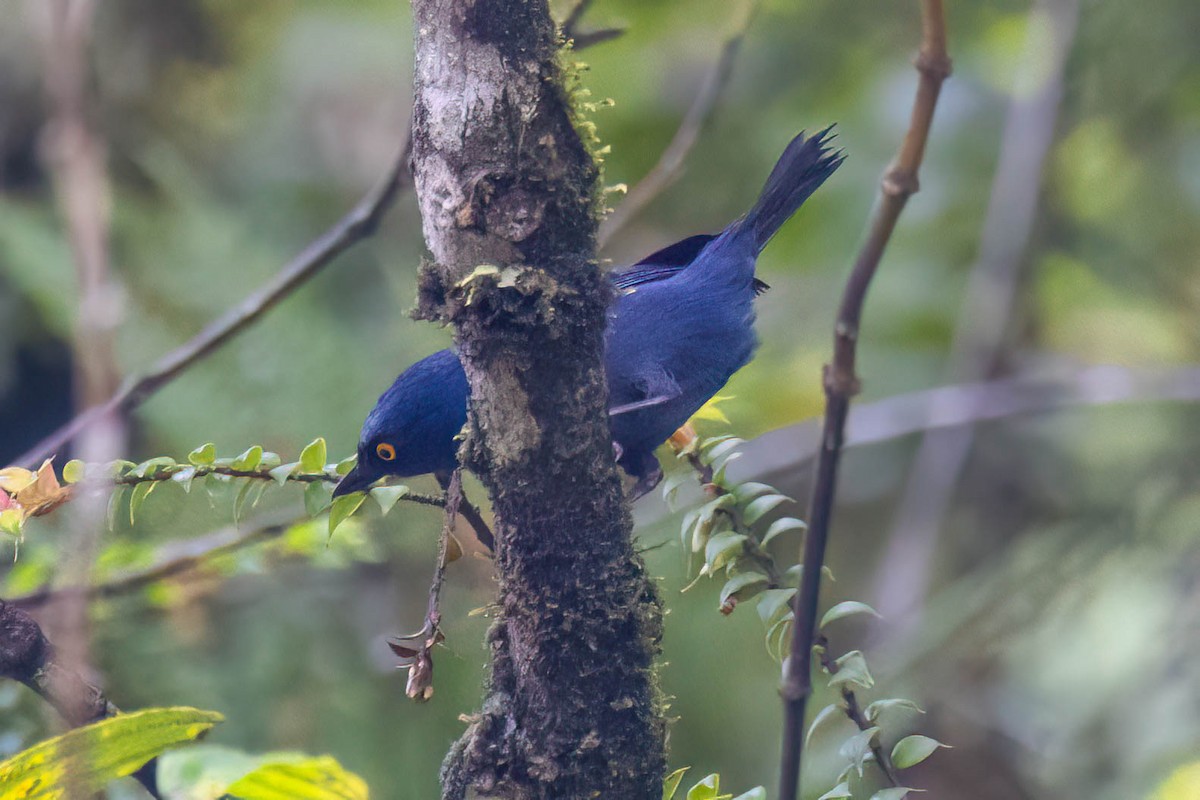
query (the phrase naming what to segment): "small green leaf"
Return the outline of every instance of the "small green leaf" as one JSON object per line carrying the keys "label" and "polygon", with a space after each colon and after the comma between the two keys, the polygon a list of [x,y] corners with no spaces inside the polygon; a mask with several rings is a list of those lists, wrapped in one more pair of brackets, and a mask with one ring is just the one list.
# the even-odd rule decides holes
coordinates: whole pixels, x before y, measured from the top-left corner
{"label": "small green leaf", "polygon": [[143,461],[132,470],[132,474],[138,477],[153,477],[166,470],[176,466],[176,462],[172,458],[164,456],[160,456]]}
{"label": "small green leaf", "polygon": [[203,485],[211,507],[214,511],[218,508],[218,504],[227,493],[227,488],[231,479],[227,476],[210,473],[205,476]]}
{"label": "small green leaf", "polygon": [[832,688],[851,685],[866,689],[870,689],[875,685],[866,663],[865,657],[861,651],[855,650],[849,652],[838,658],[835,662],[837,669],[827,684]]}
{"label": "small green leaf", "polygon": [[268,451],[263,451],[257,470],[269,470],[279,466],[282,462],[281,457],[276,453]]}
{"label": "small green leaf", "polygon": [[880,731],[879,727],[872,727],[864,731],[861,731],[848,738],[839,749],[839,755],[847,760],[857,772],[860,778],[863,776],[863,768],[865,761],[873,759],[872,747]]}
{"label": "small green leaf", "polygon": [[0,511],[0,532],[4,533],[19,539],[22,537],[22,532],[23,514],[19,509],[11,508]]}
{"label": "small green leaf", "polygon": [[[796,564],[786,570],[784,575],[785,583],[789,583],[795,585],[799,585],[803,572],[803,564]],[[831,569],[828,565],[823,565],[821,571],[823,576],[831,582],[837,582]]]}
{"label": "small green leaf", "polygon": [[853,797],[848,781],[842,781],[835,786],[830,790],[818,798],[818,800],[842,800]]}
{"label": "small green leaf", "polygon": [[686,772],[691,768],[683,767],[673,772],[664,779],[663,785],[663,800],[673,800]]}
{"label": "small green leaf", "polygon": [[767,796],[765,788],[761,786],[752,789],[732,799],[735,800],[767,800]]}
{"label": "small green leaf", "polygon": [[707,502],[699,509],[692,532],[692,552],[700,552],[704,550],[708,540],[712,534],[716,523],[717,515],[719,511],[733,507],[736,501],[731,495],[722,495]]}
{"label": "small green leaf", "polygon": [[164,799],[177,800],[212,800],[224,793],[224,789],[265,762],[279,760],[276,754],[252,755],[230,747],[199,743],[195,743],[163,754],[158,760],[156,774],[159,793]]}
{"label": "small green leaf", "polygon": [[65,464],[62,471],[63,482],[69,484],[77,483],[84,479],[86,470],[86,466],[83,461],[76,459],[72,459]]}
{"label": "small green leaf", "polygon": [[192,465],[199,466],[206,466],[210,465],[214,462],[216,455],[216,449],[214,444],[209,442],[191,451],[188,456],[188,460]]}
{"label": "small green leaf", "polygon": [[302,450],[299,460],[301,471],[309,474],[324,473],[327,452],[325,439],[319,436]]}
{"label": "small green leaf", "polygon": [[705,554],[705,560],[710,572],[715,572],[731,560],[735,559],[745,551],[745,544],[748,539],[747,535],[726,531],[711,537],[706,545]]}
{"label": "small green leaf", "polygon": [[817,730],[830,720],[844,712],[837,704],[829,704],[818,712],[810,725],[805,737],[805,746],[808,746]]}
{"label": "small green leaf", "polygon": [[771,626],[766,635],[766,647],[770,656],[776,661],[782,663],[786,654],[790,649],[794,615],[789,609],[786,614]]}
{"label": "small green leaf", "polygon": [[322,481],[314,481],[305,488],[304,498],[306,513],[311,517],[315,517],[324,511],[324,509],[330,505],[330,500],[329,491],[325,489]]}
{"label": "small green leaf", "polygon": [[121,477],[125,475],[137,465],[127,460],[119,459],[106,463],[103,468],[104,474],[113,479]]}
{"label": "small green leaf", "polygon": [[263,453],[263,447],[256,445],[249,448],[233,460],[232,465],[233,469],[239,471],[252,471],[256,469],[261,461]]}
{"label": "small green leaf", "polygon": [[719,796],[719,776],[716,774],[710,774],[692,787],[688,792],[686,796],[686,800],[716,800]]}
{"label": "small green leaf", "polygon": [[228,795],[246,800],[368,800],[368,786],[359,776],[344,769],[336,760],[329,756],[323,756],[296,762],[290,760],[264,764],[231,785],[225,790]]}
{"label": "small green leaf", "polygon": [[734,453],[722,461],[719,466],[714,472],[711,480],[711,484],[725,489],[728,485],[726,474],[729,464],[741,457],[742,453]]}
{"label": "small green leaf", "polygon": [[712,465],[731,455],[739,447],[744,444],[746,440],[733,436],[718,437],[715,445],[711,439],[701,445],[702,461],[707,464]]}
{"label": "small green leaf", "polygon": [[670,505],[674,503],[676,494],[679,488],[693,479],[693,473],[689,470],[677,470],[666,477],[663,482],[661,491],[664,501]]}
{"label": "small green leaf", "polygon": [[145,500],[154,490],[158,486],[158,481],[144,481],[135,485],[132,490],[130,498],[129,516],[130,524],[134,525],[136,516]]}
{"label": "small green leaf", "polygon": [[338,476],[343,477],[349,473],[354,468],[357,463],[357,455],[355,454],[343,459],[336,464],[335,471]]}
{"label": "small green leaf", "polygon": [[234,504],[234,517],[235,523],[241,520],[246,510],[254,508],[261,499],[266,489],[271,484],[259,479],[246,478],[243,485],[239,491]]}
{"label": "small green leaf", "polygon": [[184,467],[171,476],[171,480],[181,485],[184,489],[186,493],[190,493],[192,483],[197,473],[196,467]]}
{"label": "small green leaf", "polygon": [[768,583],[767,576],[756,572],[743,572],[732,577],[724,585],[720,594],[720,603],[723,607],[731,599],[742,601],[757,594]]}
{"label": "small green leaf", "polygon": [[90,796],[102,790],[111,781],[130,774],[169,748],[197,738],[223,719],[219,713],[180,707],[150,709],[111,717],[34,745],[0,764],[0,800],[49,800],[67,796]]}
{"label": "small green leaf", "polygon": [[300,462],[291,462],[270,469],[268,473],[279,485],[284,485],[290,477],[296,473],[300,465]]}
{"label": "small green leaf", "polygon": [[926,759],[939,748],[949,748],[937,740],[923,735],[915,734],[906,737],[897,742],[893,748],[891,756],[893,762],[897,768],[902,769],[908,768],[920,763]]}
{"label": "small green leaf", "polygon": [[784,589],[768,589],[763,592],[757,604],[757,611],[764,625],[769,627],[791,611],[791,603],[798,590],[794,587]]}
{"label": "small green leaf", "polygon": [[767,530],[763,535],[761,541],[761,545],[765,547],[775,538],[784,533],[792,531],[801,531],[806,529],[807,525],[802,521],[797,518],[784,516],[771,523]]}
{"label": "small green leaf", "polygon": [[701,452],[705,452],[714,447],[720,444],[739,438],[732,434],[721,435],[710,437],[698,441],[698,447]]}
{"label": "small green leaf", "polygon": [[382,486],[371,489],[369,493],[379,506],[383,514],[387,514],[395,505],[399,499],[410,493],[409,487],[404,485],[395,485],[391,486]]}
{"label": "small green leaf", "polygon": [[746,505],[742,513],[742,519],[745,525],[754,525],[758,520],[783,503],[791,500],[782,494],[770,494],[757,498]]}
{"label": "small green leaf", "polygon": [[365,492],[357,491],[333,499],[329,516],[329,532],[330,538],[338,526],[346,519],[353,515],[364,503],[367,495]]}
{"label": "small green leaf", "polygon": [[109,498],[106,517],[107,528],[111,531],[115,531],[124,506],[124,501],[128,494],[128,486],[122,485],[114,488]]}
{"label": "small green leaf", "polygon": [[882,715],[893,709],[904,709],[914,711],[923,714],[925,713],[916,703],[911,700],[900,698],[877,700],[869,704],[864,710],[864,716],[868,721],[875,722],[879,720]]}
{"label": "small green leaf", "polygon": [[856,615],[867,614],[882,619],[881,615],[870,606],[858,601],[842,601],[831,608],[823,615],[818,628],[823,629],[830,623]]}
{"label": "small green leaf", "polygon": [[767,493],[778,494],[777,490],[773,487],[767,484],[759,482],[746,482],[733,488],[732,492],[740,505],[744,505],[755,498]]}
{"label": "small green leaf", "polygon": [[871,796],[870,800],[903,800],[911,793],[922,791],[922,790],[905,787],[889,787],[876,792]]}

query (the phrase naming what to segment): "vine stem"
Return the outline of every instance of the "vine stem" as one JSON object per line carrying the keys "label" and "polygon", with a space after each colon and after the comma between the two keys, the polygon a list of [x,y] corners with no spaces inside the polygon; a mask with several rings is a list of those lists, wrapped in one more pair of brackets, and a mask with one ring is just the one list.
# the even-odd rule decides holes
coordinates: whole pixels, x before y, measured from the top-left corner
{"label": "vine stem", "polygon": [[[843,684],[840,691],[844,705],[842,709],[845,715],[864,733],[874,727],[863,711],[856,692]],[[889,754],[876,739],[870,744],[870,748],[879,769],[890,786],[895,788],[900,785],[894,764]],[[839,670],[836,661],[829,653],[829,645],[826,637],[822,636],[817,639],[818,649],[818,657],[823,668],[833,677]]]}
{"label": "vine stem", "polygon": [[800,588],[794,602],[795,626],[789,657],[785,662],[781,693],[784,705],[784,723],[778,800],[796,800],[799,788],[807,701],[812,692],[812,652],[815,638],[821,575],[833,509],[838,468],[850,402],[860,387],[854,364],[865,296],[897,221],[910,196],[919,189],[918,175],[941,86],[952,70],[946,44],[945,14],[942,0],[921,0],[922,42],[915,64],[920,76],[909,127],[895,160],[883,174],[880,197],[870,224],[868,237],[859,253],[844,290],[835,327],[833,360],[823,371],[826,406],[823,432],[809,512],[809,529],[805,540]]}

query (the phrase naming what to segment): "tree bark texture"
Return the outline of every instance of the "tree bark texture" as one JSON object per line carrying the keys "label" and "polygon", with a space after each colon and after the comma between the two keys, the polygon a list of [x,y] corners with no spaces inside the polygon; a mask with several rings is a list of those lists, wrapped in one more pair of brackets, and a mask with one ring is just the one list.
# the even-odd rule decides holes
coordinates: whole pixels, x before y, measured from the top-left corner
{"label": "tree bark texture", "polygon": [[418,316],[452,323],[473,397],[462,461],[487,485],[496,511],[498,612],[489,636],[491,667],[486,700],[443,766],[443,798],[658,800],[661,796],[665,728],[653,670],[662,629],[659,601],[632,546],[632,525],[616,469],[606,415],[603,331],[610,290],[594,259],[598,169],[588,144],[590,135],[569,89],[570,52],[563,52],[545,0],[413,0],[416,48],[413,166],[426,241],[435,261],[423,268]]}

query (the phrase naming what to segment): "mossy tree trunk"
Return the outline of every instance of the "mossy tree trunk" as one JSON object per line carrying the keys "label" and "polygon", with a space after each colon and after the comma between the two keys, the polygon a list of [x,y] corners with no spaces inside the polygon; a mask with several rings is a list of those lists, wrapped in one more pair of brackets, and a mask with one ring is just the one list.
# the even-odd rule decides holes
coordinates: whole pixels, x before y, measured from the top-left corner
{"label": "mossy tree trunk", "polygon": [[664,725],[653,673],[661,625],[659,601],[632,546],[631,525],[609,439],[602,355],[605,312],[611,294],[595,260],[597,169],[564,79],[566,67],[546,0],[413,0],[416,60],[414,111],[414,171],[426,242],[435,260],[422,271],[420,315],[452,323],[473,396],[464,462],[485,482],[496,513],[499,614],[490,632],[491,672],[482,709],[448,757],[443,772],[443,797],[659,800],[664,763]]}

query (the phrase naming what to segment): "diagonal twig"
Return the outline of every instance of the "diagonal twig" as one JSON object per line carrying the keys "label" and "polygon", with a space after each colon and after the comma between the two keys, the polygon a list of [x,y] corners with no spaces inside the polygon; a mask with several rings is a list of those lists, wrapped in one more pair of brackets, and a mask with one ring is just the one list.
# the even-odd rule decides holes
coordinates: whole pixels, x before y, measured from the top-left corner
{"label": "diagonal twig", "polygon": [[595,0],[577,0],[561,24],[561,29],[564,37],[569,39],[575,37],[578,32],[578,26],[587,11]]}
{"label": "diagonal twig", "polygon": [[[165,560],[151,567],[90,586],[83,594],[87,600],[108,599],[124,595],[201,567],[222,556],[231,554],[251,546],[277,538],[296,524],[306,521],[308,517],[272,517],[246,529],[231,528],[215,532],[204,537],[187,543],[188,554]],[[40,607],[62,594],[63,590],[44,588],[29,594],[9,599],[10,605],[26,609]]]}
{"label": "diagonal twig", "polygon": [[105,417],[129,412],[191,367],[213,353],[256,322],[267,312],[317,274],[339,255],[375,233],[383,216],[401,193],[411,187],[411,176],[408,167],[412,144],[411,132],[401,151],[382,181],[332,227],[308,245],[265,285],[206,327],[190,340],[162,357],[142,376],[129,380],[106,401],[80,414],[46,437],[13,463],[33,466],[58,451],[81,432]]}
{"label": "diagonal twig", "polygon": [[685,160],[709,121],[720,97],[732,73],[732,68],[761,0],[750,0],[742,9],[734,30],[726,39],[716,60],[709,71],[678,129],[655,165],[628,193],[625,198],[601,224],[598,234],[598,242],[601,247],[658,195],[679,177]]}
{"label": "diagonal twig", "polygon": [[844,290],[835,328],[833,361],[824,370],[823,383],[827,399],[822,444],[817,463],[817,476],[812,490],[800,588],[794,601],[795,629],[781,687],[784,706],[783,750],[781,760],[778,800],[794,800],[798,795],[806,705],[812,690],[811,658],[815,635],[821,576],[835,495],[836,480],[850,401],[860,388],[855,368],[857,340],[866,293],[899,217],[910,196],[918,190],[918,175],[941,85],[952,68],[947,54],[945,20],[942,0],[921,0],[922,44],[915,63],[920,76],[909,127],[898,154],[883,176],[880,199],[874,212],[866,242],[859,253]]}
{"label": "diagonal twig", "polygon": [[[421,631],[388,643],[395,655],[401,657],[409,672],[405,694],[411,699],[421,702],[429,701],[433,694],[433,662],[432,649],[445,639],[440,628],[440,595],[444,580],[446,567],[450,560],[450,547],[457,517],[464,500],[461,477],[462,467],[454,470],[446,480],[446,491],[444,515],[433,579],[431,583],[425,621]],[[417,647],[409,647],[404,642],[413,641]]]}
{"label": "diagonal twig", "polygon": [[[49,703],[74,728],[120,714],[119,709],[110,702],[99,687],[92,685],[63,662],[35,619],[14,604],[0,600],[0,677],[23,683]],[[161,797],[157,786],[155,757],[131,775],[155,798]]]}

